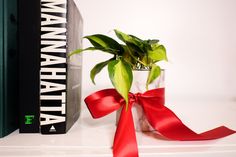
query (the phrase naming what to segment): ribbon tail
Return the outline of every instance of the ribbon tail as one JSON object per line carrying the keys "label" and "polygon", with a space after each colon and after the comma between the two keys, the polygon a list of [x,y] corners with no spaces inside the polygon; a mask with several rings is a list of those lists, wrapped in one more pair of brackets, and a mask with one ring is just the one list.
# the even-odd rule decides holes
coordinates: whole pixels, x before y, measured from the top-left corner
{"label": "ribbon tail", "polygon": [[138,150],[136,138],[135,131],[132,114],[131,109],[132,104],[129,104],[128,110],[125,109],[125,105],[123,105],[120,117],[115,135],[114,139],[113,148],[113,153],[114,157],[138,157]]}
{"label": "ribbon tail", "polygon": [[[169,139],[176,140],[186,141],[197,140],[208,140],[221,138],[230,135],[234,133],[236,133],[236,131],[230,129],[224,126],[219,127],[199,134],[193,131],[184,124],[183,123],[174,113],[174,112],[167,108],[168,107],[163,106],[159,108],[155,108],[148,106],[150,107],[146,108],[145,114],[146,114],[148,120],[153,127],[154,128],[162,135]],[[148,108],[148,113],[147,111]]]}

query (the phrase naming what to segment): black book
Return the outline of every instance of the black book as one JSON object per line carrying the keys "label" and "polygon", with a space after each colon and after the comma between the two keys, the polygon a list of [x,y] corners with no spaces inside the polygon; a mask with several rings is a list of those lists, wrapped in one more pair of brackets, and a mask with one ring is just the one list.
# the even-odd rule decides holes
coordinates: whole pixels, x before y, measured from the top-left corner
{"label": "black book", "polygon": [[40,101],[39,97],[40,93],[40,73],[39,75],[40,69],[40,0],[19,0],[18,10],[19,18],[19,94],[20,116],[19,115],[20,124],[19,133],[38,133],[40,124],[39,121],[39,107]]}
{"label": "black book", "polygon": [[81,56],[73,56],[68,59],[68,53],[77,48],[81,48],[82,28],[83,23],[82,18],[76,5],[73,0],[41,0],[41,57],[40,80],[40,99],[41,103],[40,110],[40,116],[41,134],[57,134],[66,133],[78,118],[80,113],[81,73]]}
{"label": "black book", "polygon": [[6,136],[18,128],[18,72],[18,68],[17,33],[17,0],[0,0],[0,137]]}

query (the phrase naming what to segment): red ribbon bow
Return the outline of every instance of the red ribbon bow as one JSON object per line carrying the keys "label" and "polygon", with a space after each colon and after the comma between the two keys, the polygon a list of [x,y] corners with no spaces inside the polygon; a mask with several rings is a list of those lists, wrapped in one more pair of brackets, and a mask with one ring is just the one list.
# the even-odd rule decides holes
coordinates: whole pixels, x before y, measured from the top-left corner
{"label": "red ribbon bow", "polygon": [[193,131],[186,126],[182,122],[171,110],[164,106],[164,88],[157,88],[159,89],[150,90],[142,94],[139,93],[135,94],[129,93],[129,99],[128,110],[125,109],[125,101],[115,89],[107,89],[96,92],[85,98],[85,102],[93,118],[99,118],[104,116],[122,107],[121,113],[114,139],[113,148],[113,153],[114,157],[138,157],[138,150],[133,119],[131,111],[132,105],[136,102],[141,105],[148,120],[152,127],[157,131],[163,136],[169,139],[174,140],[180,140],[184,141],[195,140],[207,140],[221,138],[235,133],[236,132],[224,126],[223,126],[198,134]]}

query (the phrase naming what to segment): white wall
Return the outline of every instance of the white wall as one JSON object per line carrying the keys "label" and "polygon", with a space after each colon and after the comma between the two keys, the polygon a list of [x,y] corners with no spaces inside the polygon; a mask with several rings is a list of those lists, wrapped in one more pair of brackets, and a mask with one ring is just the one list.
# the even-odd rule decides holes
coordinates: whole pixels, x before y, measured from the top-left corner
{"label": "white wall", "polygon": [[[104,33],[110,36],[114,37],[113,29],[116,28],[124,32],[136,35],[142,38],[157,38],[166,46],[168,55],[170,62],[165,64],[166,72],[166,89],[167,95],[170,99],[175,96],[184,98],[187,97],[211,98],[215,97],[236,99],[236,30],[236,0],[77,0],[82,15],[84,20],[84,35],[88,35],[98,33]],[[89,72],[95,64],[110,57],[108,54],[89,52],[83,55],[83,97],[94,91],[111,86],[108,76],[106,68],[96,78],[97,85],[95,87],[91,82],[89,76]],[[84,47],[90,46],[88,42],[84,40]]]}

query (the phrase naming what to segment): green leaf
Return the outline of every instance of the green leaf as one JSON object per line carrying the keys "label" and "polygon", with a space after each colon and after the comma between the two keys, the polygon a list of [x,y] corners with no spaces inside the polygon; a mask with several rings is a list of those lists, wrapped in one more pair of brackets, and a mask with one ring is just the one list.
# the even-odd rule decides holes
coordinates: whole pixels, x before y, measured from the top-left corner
{"label": "green leaf", "polygon": [[135,58],[134,60],[133,58],[129,53],[129,51],[126,45],[122,45],[125,51],[124,52],[122,56],[124,60],[132,66],[134,66],[136,62]]}
{"label": "green leaf", "polygon": [[142,42],[143,42],[143,40],[133,35],[128,35],[137,41]]}
{"label": "green leaf", "polygon": [[132,52],[135,56],[139,57],[144,55],[143,50],[138,46],[132,43],[127,42],[126,44],[128,47],[131,52],[132,50],[131,54]]}
{"label": "green leaf", "polygon": [[143,62],[144,67],[145,66],[149,66],[150,64],[151,62],[152,64],[152,60],[146,55],[143,57],[139,59]]}
{"label": "green leaf", "polygon": [[94,82],[95,77],[107,64],[113,60],[115,60],[115,58],[112,58],[108,60],[95,65],[91,71],[90,72],[90,77],[93,83],[95,84],[95,80]]}
{"label": "green leaf", "polygon": [[116,30],[114,30],[116,35],[119,39],[125,43],[130,42],[132,43],[133,42],[132,39],[134,39],[130,36],[120,31],[115,29]]}
{"label": "green leaf", "polygon": [[117,37],[125,43],[126,43],[127,46],[131,49],[133,50],[131,51],[135,51],[144,53],[144,43],[145,45],[144,41],[133,35],[128,35],[120,31],[116,30],[114,30]]}
{"label": "green leaf", "polygon": [[138,62],[143,65],[146,66],[146,65],[143,61],[142,63],[143,57],[147,54],[147,50],[150,45],[146,44],[148,43],[144,41],[135,36],[131,35],[128,35],[120,31],[116,30],[114,30],[118,38],[123,41],[127,45],[128,51],[123,52],[125,53],[129,53],[126,55],[130,55],[132,58],[132,59],[136,60],[136,63],[133,64],[136,64]]}
{"label": "green leaf", "polygon": [[156,44],[160,41],[157,39],[148,39],[150,40],[146,40],[144,41],[151,45]]}
{"label": "green leaf", "polygon": [[113,52],[117,52],[115,50],[107,49],[100,47],[90,47],[88,48],[82,49],[78,49],[73,51],[68,54],[68,57],[71,57],[72,55],[79,54],[85,51],[92,50],[92,51],[97,50],[108,53],[115,55],[117,54]]}
{"label": "green leaf", "polygon": [[114,54],[122,54],[124,51],[123,47],[116,41],[113,39],[107,36],[100,34],[94,34],[96,35],[87,36],[83,37],[89,40],[92,45],[96,48],[102,49]]}
{"label": "green leaf", "polygon": [[152,64],[151,70],[150,70],[146,84],[146,88],[148,91],[148,85],[151,83],[160,75],[161,71],[160,67],[154,64]]}
{"label": "green leaf", "polygon": [[85,49],[77,49],[73,51],[68,54],[68,57],[71,57],[72,55],[79,54],[84,51],[91,50],[95,50],[97,49],[93,47],[89,47]]}
{"label": "green leaf", "polygon": [[108,68],[109,76],[111,81],[113,85],[116,89],[119,94],[123,97],[126,103],[126,110],[128,106],[128,96],[132,83],[133,79],[132,70],[129,64],[122,60],[115,60],[110,62],[109,61]]}
{"label": "green leaf", "polygon": [[149,50],[148,53],[148,57],[153,60],[156,61],[166,60],[167,61],[168,60],[166,54],[166,50],[164,46],[162,45],[160,45],[153,50]]}
{"label": "green leaf", "polygon": [[149,39],[148,40],[144,40],[145,46],[146,50],[145,48],[146,51],[150,50],[154,50],[155,49],[159,46],[158,42],[160,41],[156,39],[151,39],[153,40]]}

